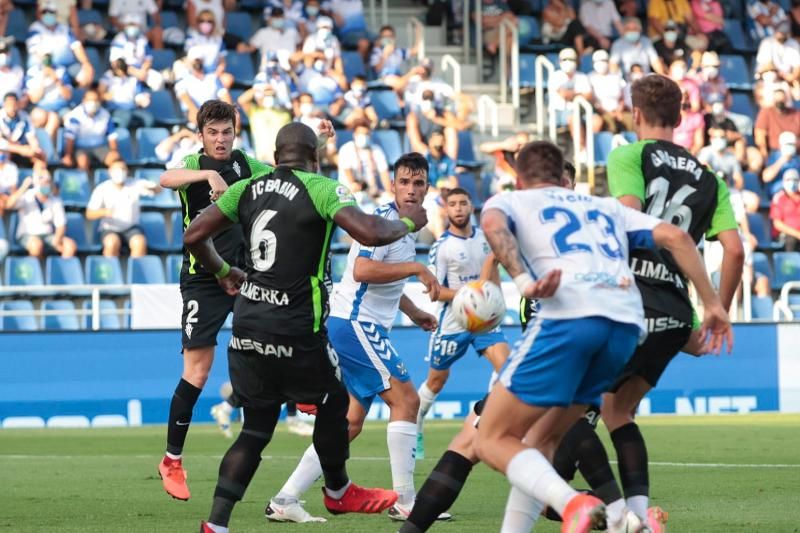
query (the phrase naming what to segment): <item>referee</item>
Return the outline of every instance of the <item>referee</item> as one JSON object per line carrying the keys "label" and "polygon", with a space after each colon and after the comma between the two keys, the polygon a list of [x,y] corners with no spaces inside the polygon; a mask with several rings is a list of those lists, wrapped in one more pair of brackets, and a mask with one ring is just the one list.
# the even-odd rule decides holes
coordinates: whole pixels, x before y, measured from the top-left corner
{"label": "referee", "polygon": [[[194,220],[185,233],[184,245],[209,272],[213,272],[227,294],[237,294],[234,310],[233,333],[228,353],[229,371],[234,392],[244,408],[243,429],[222,460],[209,522],[203,524],[204,531],[226,531],[234,504],[241,499],[260,462],[260,454],[271,439],[283,402],[293,400],[318,406],[313,441],[321,462],[325,483],[324,504],[332,512],[381,512],[395,503],[398,494],[384,489],[364,489],[350,482],[344,465],[349,454],[347,421],[348,395],[341,381],[337,355],[329,345],[324,322],[328,313],[330,242],[335,224],[340,226],[356,240],[371,247],[392,243],[426,224],[425,210],[418,206],[407,219],[389,220],[360,211],[350,191],[335,181],[315,173],[318,168],[317,140],[312,130],[299,122],[283,126],[276,137],[276,169],[236,183],[215,203]],[[216,250],[210,236],[240,226],[247,244],[243,271],[229,265]]]}

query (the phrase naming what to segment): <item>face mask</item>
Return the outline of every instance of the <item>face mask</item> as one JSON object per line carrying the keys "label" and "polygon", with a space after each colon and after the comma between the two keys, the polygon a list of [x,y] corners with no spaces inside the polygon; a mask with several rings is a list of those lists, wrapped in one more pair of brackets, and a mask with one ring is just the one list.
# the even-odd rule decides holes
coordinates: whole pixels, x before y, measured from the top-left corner
{"label": "face mask", "polygon": [[209,35],[213,30],[214,26],[213,23],[207,22],[201,22],[198,26],[201,33],[205,35]]}
{"label": "face mask", "polygon": [[393,45],[394,43],[394,38],[390,37],[385,37],[381,39],[381,43],[383,47],[387,47]]}
{"label": "face mask", "polygon": [[594,68],[596,72],[600,74],[604,74],[608,73],[609,69],[609,65],[608,62],[604,61],[594,62]]}
{"label": "face mask", "polygon": [[38,189],[39,194],[46,196],[50,195],[52,190],[50,185],[44,185],[43,186],[39,186]]}
{"label": "face mask", "polygon": [[306,9],[306,14],[311,17],[316,17],[319,13],[319,7],[315,6],[307,6]]}
{"label": "face mask", "polygon": [[194,70],[197,71],[203,71],[204,67],[202,59],[197,59],[193,61],[192,65]]}
{"label": "face mask", "polygon": [[719,71],[718,67],[707,67],[703,68],[703,73],[706,77],[708,79],[712,79],[716,78],[719,72]]}
{"label": "face mask", "polygon": [[791,193],[797,193],[800,188],[800,182],[793,180],[783,182],[783,187],[786,192]]}
{"label": "face mask", "polygon": [[712,114],[716,116],[720,116],[724,115],[725,111],[725,107],[723,103],[721,102],[717,102],[713,104],[712,104],[711,108],[712,110]]}
{"label": "face mask", "polygon": [[369,136],[361,134],[359,135],[355,135],[354,137],[354,141],[355,145],[359,148],[365,148],[369,146],[370,144]]}
{"label": "face mask", "polygon": [[325,70],[325,61],[320,59],[319,59],[314,62],[313,68],[318,72],[323,73]]}
{"label": "face mask", "polygon": [[673,30],[669,30],[664,32],[664,40],[668,42],[672,43],[676,42],[678,36],[678,32]]}
{"label": "face mask", "polygon": [[365,88],[361,87],[355,87],[351,89],[353,90],[352,91],[355,96],[359,98],[363,96],[366,93]]}
{"label": "face mask", "polygon": [[99,102],[95,101],[87,101],[84,105],[86,111],[89,115],[93,115],[97,113],[99,109]]}
{"label": "face mask", "polygon": [[125,29],[125,33],[128,38],[133,39],[137,38],[139,35],[139,28],[136,26],[127,26]]}
{"label": "face mask", "polygon": [[630,78],[632,82],[638,81],[644,77],[644,73],[640,72],[635,72],[637,73],[632,73],[630,74]]}
{"label": "face mask", "polygon": [[635,43],[639,40],[640,36],[640,32],[638,31],[629,31],[624,33],[624,39],[631,43]]}
{"label": "face mask", "polygon": [[318,37],[322,40],[326,40],[330,37],[332,33],[330,28],[324,27],[326,28],[321,28],[317,30]]}
{"label": "face mask", "polygon": [[307,103],[301,103],[299,107],[301,115],[304,116],[308,116],[313,112],[314,108],[313,104],[311,103],[305,102]]}
{"label": "face mask", "polygon": [[116,184],[120,184],[124,183],[127,178],[127,171],[121,168],[112,169],[109,173],[109,176],[112,182]]}
{"label": "face mask", "polygon": [[674,68],[671,72],[671,77],[676,81],[680,81],[684,79],[686,74],[686,70],[683,68]]}
{"label": "face mask", "polygon": [[782,156],[788,157],[789,156],[794,156],[796,153],[796,146],[790,145],[782,145],[780,148],[780,152]]}
{"label": "face mask", "polygon": [[727,140],[723,137],[716,137],[711,139],[711,145],[714,150],[720,152],[724,150],[727,146]]}
{"label": "face mask", "polygon": [[275,105],[275,97],[272,95],[267,95],[263,97],[262,102],[262,107],[266,108],[267,109],[273,108]]}
{"label": "face mask", "polygon": [[49,13],[44,13],[41,18],[42,23],[46,26],[55,26],[57,23],[57,18],[55,14],[51,13],[47,12]]}
{"label": "face mask", "polygon": [[780,111],[786,111],[788,107],[786,102],[781,100],[774,103],[775,107]]}
{"label": "face mask", "polygon": [[762,75],[762,80],[767,83],[774,83],[777,79],[778,76],[776,71],[768,71],[768,72],[764,72]]}
{"label": "face mask", "polygon": [[271,19],[270,22],[271,27],[275,29],[283,29],[285,26],[285,20],[281,18],[277,18],[275,19]]}
{"label": "face mask", "polygon": [[433,109],[433,104],[432,100],[423,100],[420,105],[420,107],[421,111],[426,112],[431,111],[429,110]]}
{"label": "face mask", "polygon": [[575,62],[573,61],[562,61],[560,65],[562,70],[566,73],[569,74],[575,72],[577,66]]}

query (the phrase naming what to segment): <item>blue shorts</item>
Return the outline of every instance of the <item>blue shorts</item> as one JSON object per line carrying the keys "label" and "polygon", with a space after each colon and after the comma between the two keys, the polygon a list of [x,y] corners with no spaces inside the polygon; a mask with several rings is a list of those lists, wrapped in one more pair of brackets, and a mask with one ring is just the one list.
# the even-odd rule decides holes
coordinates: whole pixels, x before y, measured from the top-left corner
{"label": "blue shorts", "polygon": [[327,322],[329,340],[339,357],[339,362],[346,387],[352,396],[360,402],[366,411],[368,411],[376,395],[391,388],[389,379],[394,378],[402,383],[411,380],[408,371],[389,340],[386,329],[374,323],[352,321],[340,318],[330,317]]}
{"label": "blue shorts", "polygon": [[528,327],[524,335],[515,346],[500,373],[500,380],[509,391],[526,404],[544,407],[564,407],[574,404],[600,404],[601,395],[608,390],[633,353],[638,343],[641,330],[636,325],[617,322],[603,317],[558,320],[537,318]]}
{"label": "blue shorts", "polygon": [[480,355],[488,348],[496,344],[507,342],[501,330],[497,328],[486,333],[478,334],[467,332],[443,335],[439,332],[434,333],[431,337],[429,348],[429,359],[431,368],[437,370],[447,370],[458,360],[465,355],[471,344]]}

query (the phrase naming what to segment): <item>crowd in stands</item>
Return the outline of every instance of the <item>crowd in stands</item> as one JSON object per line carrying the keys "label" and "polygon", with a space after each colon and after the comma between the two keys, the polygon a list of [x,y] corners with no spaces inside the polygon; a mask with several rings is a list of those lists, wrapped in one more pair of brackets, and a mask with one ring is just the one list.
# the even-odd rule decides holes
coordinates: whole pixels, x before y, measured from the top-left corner
{"label": "crowd in stands", "polygon": [[[87,237],[73,232],[88,229],[104,256],[144,256],[153,251],[141,226],[142,209],[165,212],[165,234],[171,234],[177,197],[156,187],[158,170],[199,149],[194,122],[200,104],[215,97],[237,105],[241,117],[235,145],[271,163],[277,129],[297,120],[315,128],[323,118],[334,121],[338,134],[324,150],[324,172],[350,187],[366,210],[391,198],[389,188],[392,163],[406,150],[425,152],[430,163],[429,227],[424,239],[429,243],[445,230],[440,197],[472,171],[478,184],[470,187],[480,197],[514,185],[513,155],[529,138],[524,132],[478,146],[495,165],[483,165],[483,185],[470,134],[473,102],[441,78],[432,60],[418,57],[421,35],[402,48],[393,27],[368,28],[362,0],[27,0],[0,4],[0,73],[0,261],[9,251],[41,258],[48,254],[73,257]],[[710,0],[481,0],[483,40],[489,63],[497,63],[503,21],[518,26],[523,53],[547,53],[557,66],[547,83],[549,105],[556,109],[559,124],[570,129],[574,100],[579,95],[593,104],[595,140],[612,146],[633,141],[629,84],[652,71],[670,76],[684,91],[682,118],[673,139],[718,172],[729,184],[749,251],[795,250],[800,236],[800,160],[797,150],[800,122],[800,45],[800,1]],[[446,18],[450,45],[460,41],[463,0],[429,2],[429,18]],[[770,286],[753,273],[756,294],[769,294]],[[71,212],[81,213],[86,226],[66,224]]]}

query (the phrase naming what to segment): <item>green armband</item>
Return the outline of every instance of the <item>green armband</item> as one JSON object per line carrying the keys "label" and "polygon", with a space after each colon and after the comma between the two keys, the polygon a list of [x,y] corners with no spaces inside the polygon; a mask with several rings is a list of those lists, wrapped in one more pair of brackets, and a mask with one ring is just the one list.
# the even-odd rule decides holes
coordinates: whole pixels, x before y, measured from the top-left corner
{"label": "green armband", "polygon": [[415,223],[409,218],[407,217],[403,217],[399,219],[408,227],[410,233],[412,233],[416,231],[416,227]]}
{"label": "green armband", "polygon": [[224,278],[229,275],[231,268],[229,264],[223,260],[223,264],[221,268],[215,273],[215,277],[219,279]]}
{"label": "green armband", "polygon": [[702,324],[697,314],[696,310],[693,305],[692,308],[692,329],[694,330],[698,330],[701,328]]}

